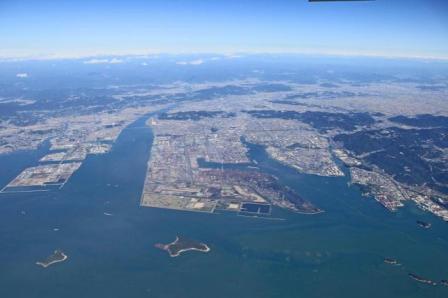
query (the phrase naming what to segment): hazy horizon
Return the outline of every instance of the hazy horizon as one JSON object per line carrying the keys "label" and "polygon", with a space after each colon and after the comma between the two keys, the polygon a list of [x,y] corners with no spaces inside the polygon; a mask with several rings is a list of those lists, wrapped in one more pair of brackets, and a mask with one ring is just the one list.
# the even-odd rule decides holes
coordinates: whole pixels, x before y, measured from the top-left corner
{"label": "hazy horizon", "polygon": [[241,53],[250,54],[256,53],[391,57],[401,58],[448,59],[448,3],[438,0],[385,1],[381,0],[364,2],[312,3],[305,1],[190,1],[139,1],[133,0],[123,3],[116,1],[7,1],[0,2],[0,59],[18,58],[23,59],[77,58],[109,55],[190,54],[216,53],[221,54]]}

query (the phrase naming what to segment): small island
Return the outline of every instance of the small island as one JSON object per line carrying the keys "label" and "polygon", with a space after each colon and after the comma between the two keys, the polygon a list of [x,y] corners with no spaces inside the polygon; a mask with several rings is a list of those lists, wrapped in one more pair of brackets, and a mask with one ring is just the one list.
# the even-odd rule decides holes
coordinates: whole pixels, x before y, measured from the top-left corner
{"label": "small island", "polygon": [[416,274],[410,273],[409,272],[409,277],[419,282],[435,286],[437,285],[437,283],[433,281],[422,277]]}
{"label": "small island", "polygon": [[448,280],[441,280],[441,284],[448,287]]}
{"label": "small island", "polygon": [[68,257],[65,253],[60,250],[55,250],[53,254],[47,257],[45,260],[36,262],[36,264],[45,268],[46,268],[56,263],[65,261]]}
{"label": "small island", "polygon": [[384,263],[392,265],[398,266],[402,265],[395,259],[389,258],[385,258],[384,261]]}
{"label": "small island", "polygon": [[210,251],[210,249],[206,244],[185,238],[177,236],[175,241],[171,243],[167,244],[158,243],[154,245],[156,246],[154,247],[167,251],[171,257],[177,257],[183,252],[192,250],[197,251],[205,252],[205,253]]}

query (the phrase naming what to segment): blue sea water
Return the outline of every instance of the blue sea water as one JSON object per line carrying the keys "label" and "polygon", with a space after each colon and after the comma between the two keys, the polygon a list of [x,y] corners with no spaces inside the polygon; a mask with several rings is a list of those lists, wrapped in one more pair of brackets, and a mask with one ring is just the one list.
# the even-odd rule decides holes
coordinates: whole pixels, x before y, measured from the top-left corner
{"label": "blue sea water", "polygon": [[[448,224],[410,204],[396,213],[390,213],[371,198],[362,197],[356,186],[347,186],[348,178],[329,178],[300,174],[269,159],[261,148],[253,147],[250,153],[262,169],[277,176],[284,183],[323,209],[325,213],[314,215],[297,214],[274,208],[271,218],[282,218],[282,220],[237,216],[233,214],[205,214],[138,207],[151,146],[152,134],[141,119],[123,131],[109,154],[89,156],[61,191],[26,194],[0,194],[0,297],[46,297],[196,297],[448,297],[448,287],[421,284],[408,277],[408,271],[433,280],[448,279]],[[4,186],[25,167],[35,164],[49,149],[45,144],[37,150],[0,156],[0,186]],[[177,234],[206,243],[212,248],[210,253],[187,252],[176,258],[169,257],[167,253],[154,247],[155,242],[172,242]],[[56,249],[62,249],[70,258],[65,262],[56,264],[45,269],[34,263],[52,253]],[[394,266],[383,263],[384,257],[396,258],[403,266]],[[431,222],[431,229],[422,229],[416,225],[416,220]]]}

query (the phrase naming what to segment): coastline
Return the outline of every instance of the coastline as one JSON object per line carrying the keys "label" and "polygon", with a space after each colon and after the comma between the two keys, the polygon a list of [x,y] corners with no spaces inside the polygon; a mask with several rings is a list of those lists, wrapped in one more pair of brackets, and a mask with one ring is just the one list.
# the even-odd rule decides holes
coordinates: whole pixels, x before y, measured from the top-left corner
{"label": "coastline", "polygon": [[40,267],[46,268],[56,263],[62,262],[68,259],[68,256],[62,252],[61,251],[62,259],[59,259],[51,261],[47,263],[41,261],[37,261],[36,264],[37,265],[42,266]]}
{"label": "coastline", "polygon": [[183,252],[190,251],[198,251],[206,253],[210,251],[211,250],[209,246],[204,243],[199,242],[198,244],[206,248],[203,249],[194,247],[189,247],[180,249],[174,253],[171,249],[171,247],[176,245],[180,240],[181,239],[177,236],[176,235],[176,239],[172,242],[168,244],[164,244],[158,243],[154,245],[157,248],[167,251],[171,258],[172,257],[176,257],[180,256]]}
{"label": "coastline", "polygon": [[168,250],[170,257],[175,257],[180,256],[181,253],[187,251],[200,251],[206,253],[210,251],[211,250],[206,244],[200,243],[202,244],[206,247],[205,249],[189,248],[179,250],[176,254],[173,254],[169,251]]}

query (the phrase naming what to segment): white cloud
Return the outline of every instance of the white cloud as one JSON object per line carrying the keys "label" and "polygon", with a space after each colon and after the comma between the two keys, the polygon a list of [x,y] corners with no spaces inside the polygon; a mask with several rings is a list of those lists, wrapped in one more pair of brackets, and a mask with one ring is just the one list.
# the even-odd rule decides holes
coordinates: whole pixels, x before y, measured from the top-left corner
{"label": "white cloud", "polygon": [[199,65],[204,63],[205,62],[201,59],[197,59],[199,60],[190,61],[190,64],[193,65]]}
{"label": "white cloud", "polygon": [[202,58],[194,60],[186,61],[180,61],[176,62],[176,64],[181,65],[200,65],[206,62],[211,61],[216,61],[224,59],[233,59],[243,57],[239,55],[227,54],[226,55],[220,56],[215,56],[208,58]]}
{"label": "white cloud", "polygon": [[243,58],[243,56],[238,54],[228,54],[224,56],[229,59]]}
{"label": "white cloud", "polygon": [[196,59],[198,60],[186,61],[180,61],[176,62],[176,64],[181,65],[199,65],[204,63],[204,60],[200,59]]}
{"label": "white cloud", "polygon": [[82,62],[85,64],[116,64],[123,63],[123,60],[115,58],[111,58],[113,59],[92,59]]}
{"label": "white cloud", "polygon": [[111,64],[118,64],[123,63],[123,60],[115,58],[112,59],[108,62]]}
{"label": "white cloud", "polygon": [[28,74],[26,73],[17,73],[16,76],[18,78],[27,78],[28,76]]}
{"label": "white cloud", "polygon": [[109,62],[109,60],[107,59],[93,59],[85,61],[82,63],[87,64],[105,64]]}

